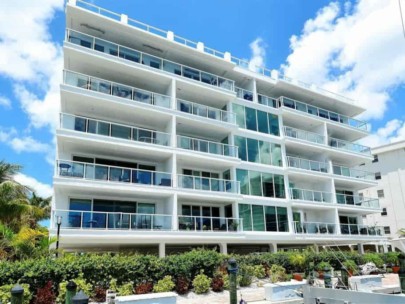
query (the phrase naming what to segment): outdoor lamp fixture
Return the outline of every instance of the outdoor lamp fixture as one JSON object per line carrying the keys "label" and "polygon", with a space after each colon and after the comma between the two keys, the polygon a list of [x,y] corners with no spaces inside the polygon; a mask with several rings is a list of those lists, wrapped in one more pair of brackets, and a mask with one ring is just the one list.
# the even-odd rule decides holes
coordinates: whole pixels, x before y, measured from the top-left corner
{"label": "outdoor lamp fixture", "polygon": [[57,216],[56,220],[57,226],[57,233],[56,250],[56,258],[58,258],[59,252],[58,253],[59,245],[60,229],[60,228],[62,221],[62,216]]}

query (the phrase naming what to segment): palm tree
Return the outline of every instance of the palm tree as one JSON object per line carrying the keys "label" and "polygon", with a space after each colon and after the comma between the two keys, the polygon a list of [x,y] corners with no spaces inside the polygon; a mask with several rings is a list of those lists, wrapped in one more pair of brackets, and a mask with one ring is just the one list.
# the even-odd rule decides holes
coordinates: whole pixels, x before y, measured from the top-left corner
{"label": "palm tree", "polygon": [[34,215],[36,221],[40,221],[42,220],[49,219],[50,218],[51,206],[52,197],[42,198],[44,197],[37,196],[35,192],[32,192],[30,199],[29,197],[29,202],[30,206],[35,207],[37,208],[38,213]]}
{"label": "palm tree", "polygon": [[16,182],[14,179],[15,174],[16,174],[20,171],[22,167],[19,165],[15,164],[7,163],[3,160],[1,160],[0,163],[0,183],[1,183],[5,181],[12,181]]}

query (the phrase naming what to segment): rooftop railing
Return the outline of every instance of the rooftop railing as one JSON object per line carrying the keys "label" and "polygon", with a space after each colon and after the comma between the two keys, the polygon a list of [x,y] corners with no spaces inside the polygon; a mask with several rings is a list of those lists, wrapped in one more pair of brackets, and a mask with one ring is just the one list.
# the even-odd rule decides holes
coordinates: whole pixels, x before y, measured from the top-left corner
{"label": "rooftop railing", "polygon": [[139,184],[153,186],[173,187],[171,173],[145,170],[130,168],[111,166],[73,161],[65,160],[57,160],[56,164],[57,176],[80,179],[115,182],[131,184]]}
{"label": "rooftop railing", "polygon": [[237,181],[225,180],[221,179],[201,177],[197,176],[185,175],[177,175],[178,183],[178,188],[197,190],[202,190],[206,191],[219,192],[232,193],[239,194],[240,192],[239,182]]}
{"label": "rooftop railing", "polygon": [[333,165],[333,174],[352,178],[368,180],[375,180],[375,174],[374,174],[370,172],[359,170],[346,167],[337,165]]}
{"label": "rooftop railing", "polygon": [[328,171],[328,164],[324,162],[315,161],[296,157],[291,156],[287,156],[287,162],[289,167],[302,169],[307,170],[320,172],[327,173]]}
{"label": "rooftop railing", "polygon": [[170,108],[171,100],[170,96],[163,95],[117,83],[102,79],[79,73],[66,70],[64,70],[64,84],[73,86],[88,90],[94,91],[105,94],[123,98],[160,107]]}
{"label": "rooftop railing", "polygon": [[356,153],[371,156],[371,149],[368,147],[357,144],[350,142],[334,138],[329,138],[328,143],[329,146],[336,149],[345,150]]}
{"label": "rooftop railing", "polygon": [[373,236],[384,236],[384,228],[380,226],[372,226],[353,224],[340,224],[341,234],[348,235],[352,235]]}
{"label": "rooftop railing", "polygon": [[[71,210],[53,210],[53,219],[56,219],[59,215],[61,218],[61,229],[75,229],[98,230],[139,230],[143,231],[164,230],[173,230],[172,225],[172,215],[154,214],[132,213],[110,212],[87,211]],[[56,221],[54,220],[54,227],[56,230]]]}
{"label": "rooftop railing", "polygon": [[[248,61],[232,56],[231,61],[235,64],[240,67],[270,78],[274,80],[280,79],[293,84],[331,97],[349,103],[353,103],[352,99],[346,97],[304,82],[293,79],[284,75],[272,76],[273,72],[278,72],[262,66],[252,66]],[[80,0],[76,0],[76,4],[77,6],[88,10],[100,15],[117,21],[121,21],[121,15],[107,10],[90,3]],[[131,18],[128,18],[128,25],[135,27],[139,29],[164,38],[168,38],[168,31],[163,30],[149,25]],[[178,43],[194,49],[198,49],[198,43],[176,35],[174,35],[173,40]],[[212,55],[218,58],[225,59],[225,53],[204,46],[204,53]]]}
{"label": "rooftop railing", "polygon": [[179,226],[179,231],[189,231],[193,232],[197,231],[218,232],[239,232],[243,231],[242,219],[236,218],[217,217],[197,216],[189,216],[182,215],[178,216]]}
{"label": "rooftop railing", "polygon": [[72,30],[68,29],[66,38],[68,42],[75,44],[117,57],[154,68],[160,70],[183,77],[217,87],[229,91],[234,91],[234,81],[206,72],[186,66],[161,58],[116,44],[111,42]]}
{"label": "rooftop railing", "polygon": [[209,141],[196,138],[186,137],[188,136],[177,135],[177,147],[179,148],[212,154],[233,157],[238,157],[238,147],[226,144],[221,144],[223,143]]}
{"label": "rooftop railing", "polygon": [[257,94],[258,98],[258,103],[270,107],[274,108],[278,108],[279,106],[277,99],[260,94]]}
{"label": "rooftop railing", "polygon": [[69,114],[61,113],[61,128],[65,129],[94,134],[111,137],[157,145],[168,146],[170,145],[170,134],[153,130],[134,127],[120,124],[73,115]]}
{"label": "rooftop railing", "polygon": [[253,92],[248,90],[243,89],[238,87],[235,87],[236,94],[238,98],[250,101],[253,101]]}
{"label": "rooftop railing", "polygon": [[179,99],[177,99],[176,108],[179,111],[206,118],[234,124],[236,124],[236,116],[234,113],[203,105]]}
{"label": "rooftop railing", "polygon": [[367,208],[379,209],[380,207],[379,203],[379,199],[375,198],[369,198],[361,196],[355,195],[348,195],[336,193],[337,202],[338,204],[342,204],[344,205],[360,207]]}
{"label": "rooftop railing", "polygon": [[335,234],[337,233],[336,229],[336,225],[335,223],[313,222],[302,222],[294,221],[294,230],[296,234]]}
{"label": "rooftop railing", "polygon": [[353,128],[358,129],[365,131],[368,131],[368,123],[364,122],[330,111],[320,108],[301,102],[285,97],[281,97],[281,106],[283,106],[316,116],[346,125]]}
{"label": "rooftop railing", "polygon": [[290,196],[292,200],[300,200],[316,202],[323,203],[333,203],[333,197],[332,193],[320,191],[309,190],[305,189],[291,188],[289,189],[290,193]]}
{"label": "rooftop railing", "polygon": [[286,126],[284,126],[284,135],[288,137],[306,141],[319,144],[325,144],[325,137],[319,134],[312,132],[298,129]]}

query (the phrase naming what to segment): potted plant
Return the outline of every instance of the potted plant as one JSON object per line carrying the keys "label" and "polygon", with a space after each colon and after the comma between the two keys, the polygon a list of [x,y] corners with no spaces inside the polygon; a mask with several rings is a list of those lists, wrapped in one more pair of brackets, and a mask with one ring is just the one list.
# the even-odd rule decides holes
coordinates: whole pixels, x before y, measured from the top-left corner
{"label": "potted plant", "polygon": [[387,252],[385,256],[385,260],[386,264],[390,266],[392,268],[392,272],[394,273],[398,273],[400,269],[398,256],[399,258],[399,253],[397,252]]}
{"label": "potted plant", "polygon": [[238,222],[234,221],[232,221],[229,225],[229,230],[232,231],[237,231],[239,224]]}
{"label": "potted plant", "polygon": [[332,268],[331,267],[330,263],[325,261],[323,261],[319,263],[316,266],[316,270],[318,271],[318,275],[320,279],[323,279],[323,276],[325,268],[328,269]]}
{"label": "potted plant", "polygon": [[356,263],[352,260],[347,260],[343,262],[343,265],[345,269],[346,269],[349,274],[350,278],[352,275],[353,277],[354,271],[357,271],[358,267]]}
{"label": "potted plant", "polygon": [[303,278],[302,273],[303,272],[306,260],[306,256],[300,253],[296,252],[290,255],[289,261],[293,268],[294,273],[293,274],[293,279],[298,281],[302,281]]}

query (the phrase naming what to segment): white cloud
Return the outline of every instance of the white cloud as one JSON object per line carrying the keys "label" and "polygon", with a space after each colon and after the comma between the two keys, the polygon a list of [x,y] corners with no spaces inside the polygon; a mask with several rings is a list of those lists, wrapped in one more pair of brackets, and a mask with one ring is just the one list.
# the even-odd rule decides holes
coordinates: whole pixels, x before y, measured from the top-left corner
{"label": "white cloud", "polygon": [[52,186],[44,183],[40,182],[34,178],[21,173],[17,173],[14,177],[16,181],[23,185],[27,186],[33,190],[39,196],[45,198],[52,196],[53,194]]}
{"label": "white cloud", "polygon": [[333,2],[319,11],[315,18],[308,20],[305,24],[301,34],[290,38],[291,53],[287,58],[285,64],[281,66],[282,71],[288,76],[316,84],[329,90],[337,92],[357,100],[359,104],[367,109],[362,119],[377,118],[382,118],[391,100],[390,93],[399,85],[405,83],[405,46],[397,0],[359,0],[355,5],[342,5],[337,2]]}
{"label": "white cloud", "polygon": [[382,145],[403,140],[405,140],[405,121],[394,119],[387,122],[384,127],[379,128],[376,132],[361,140],[361,144],[372,147],[376,147]]}
{"label": "white cloud", "polygon": [[39,152],[49,152],[50,148],[51,147],[47,144],[41,143],[29,136],[25,137],[19,138],[16,137],[11,139],[8,144],[12,147],[12,149],[18,153],[25,152],[33,152],[31,153]]}
{"label": "white cloud", "polygon": [[252,71],[256,71],[260,67],[265,66],[265,57],[266,55],[265,46],[262,38],[258,37],[260,38],[256,38],[253,42],[251,42],[249,46],[251,50],[252,54],[251,59],[250,57],[248,68]]}
{"label": "white cloud", "polygon": [[11,107],[11,100],[8,98],[4,96],[0,96],[0,106],[2,106],[7,109],[10,109]]}

